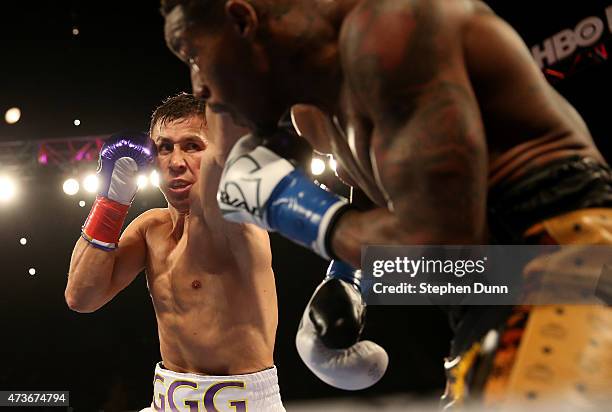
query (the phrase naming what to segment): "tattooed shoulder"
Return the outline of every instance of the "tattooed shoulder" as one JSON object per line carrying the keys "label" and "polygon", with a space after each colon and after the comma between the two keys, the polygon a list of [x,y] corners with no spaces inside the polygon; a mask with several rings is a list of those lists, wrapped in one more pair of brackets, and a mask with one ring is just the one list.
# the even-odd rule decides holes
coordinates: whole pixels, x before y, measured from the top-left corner
{"label": "tattooed shoulder", "polygon": [[441,58],[445,51],[445,34],[441,34],[442,25],[439,1],[424,0],[374,1],[363,1],[348,17],[341,34],[340,52],[348,86],[356,97],[366,106],[376,105],[378,114],[392,108],[388,104],[395,105],[398,101],[402,102],[403,110],[413,110],[412,105],[425,87],[433,80],[439,71]]}

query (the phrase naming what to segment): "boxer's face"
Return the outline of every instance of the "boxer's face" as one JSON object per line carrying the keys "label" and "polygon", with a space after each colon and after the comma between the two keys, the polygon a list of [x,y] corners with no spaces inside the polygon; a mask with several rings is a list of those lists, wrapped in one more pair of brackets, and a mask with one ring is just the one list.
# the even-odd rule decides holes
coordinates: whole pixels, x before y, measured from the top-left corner
{"label": "boxer's face", "polygon": [[203,117],[193,116],[188,118],[175,120],[162,125],[158,123],[153,129],[152,136],[157,148],[157,166],[160,176],[160,188],[169,203],[180,212],[185,213],[189,211],[190,201],[189,196],[198,178],[202,153],[208,148],[207,129]]}
{"label": "boxer's face", "polygon": [[278,121],[286,109],[279,94],[278,79],[274,79],[270,69],[270,62],[263,46],[247,35],[240,32],[241,24],[226,15],[226,20],[212,27],[207,27],[204,23],[189,15],[189,10],[181,6],[177,6],[166,16],[165,27],[166,42],[171,51],[189,66],[194,95],[205,99],[209,108],[216,113],[228,113],[236,124],[254,130],[263,130],[274,129]]}

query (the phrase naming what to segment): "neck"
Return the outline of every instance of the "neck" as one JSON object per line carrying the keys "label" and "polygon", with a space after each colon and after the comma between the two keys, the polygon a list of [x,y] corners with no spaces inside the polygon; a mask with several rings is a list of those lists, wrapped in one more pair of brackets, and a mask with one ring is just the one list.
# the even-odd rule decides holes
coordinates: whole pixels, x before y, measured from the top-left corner
{"label": "neck", "polygon": [[172,230],[171,234],[174,238],[179,239],[182,237],[184,226],[185,220],[189,213],[180,212],[169,203],[168,208],[170,213],[172,224]]}

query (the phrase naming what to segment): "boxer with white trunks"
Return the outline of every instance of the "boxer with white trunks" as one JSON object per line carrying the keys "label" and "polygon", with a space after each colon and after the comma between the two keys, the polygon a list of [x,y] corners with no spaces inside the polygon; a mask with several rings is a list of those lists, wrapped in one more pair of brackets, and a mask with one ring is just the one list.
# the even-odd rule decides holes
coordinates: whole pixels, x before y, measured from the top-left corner
{"label": "boxer with white trunks", "polygon": [[[214,159],[225,155],[230,146],[218,143],[235,140],[244,132],[222,116],[206,113],[204,104],[187,93],[167,99],[153,114],[150,134],[117,134],[108,139],[101,151],[98,175],[100,190],[74,249],[65,296],[68,306],[73,310],[86,313],[98,310],[128,285],[144,268],[157,319],[162,360],[155,370],[153,410],[247,411],[275,411],[283,411],[273,357],[277,319],[277,303],[269,240],[266,232],[250,224],[233,224],[223,219],[216,201],[216,191],[222,170]],[[160,176],[160,188],[167,200],[169,207],[149,210],[133,220],[119,237],[129,207],[137,191],[137,176],[155,164]]]}

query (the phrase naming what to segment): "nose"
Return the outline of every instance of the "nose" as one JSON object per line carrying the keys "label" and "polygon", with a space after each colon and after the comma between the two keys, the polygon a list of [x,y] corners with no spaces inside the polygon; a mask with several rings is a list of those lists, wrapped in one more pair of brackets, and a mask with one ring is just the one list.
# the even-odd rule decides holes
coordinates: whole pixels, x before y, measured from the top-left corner
{"label": "nose", "polygon": [[211,94],[210,89],[206,86],[202,85],[198,85],[197,88],[194,84],[193,91],[193,95],[197,98],[206,101],[210,98]]}
{"label": "nose", "polygon": [[183,173],[186,169],[186,165],[184,155],[180,148],[175,148],[171,154],[169,165],[170,167],[170,171],[176,174]]}
{"label": "nose", "polygon": [[205,100],[209,99],[211,95],[210,89],[206,86],[201,78],[199,71],[191,70],[191,77],[192,89],[193,95],[200,99]]}

